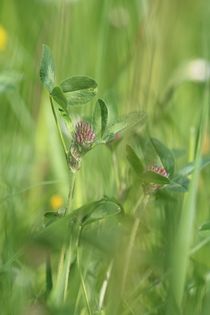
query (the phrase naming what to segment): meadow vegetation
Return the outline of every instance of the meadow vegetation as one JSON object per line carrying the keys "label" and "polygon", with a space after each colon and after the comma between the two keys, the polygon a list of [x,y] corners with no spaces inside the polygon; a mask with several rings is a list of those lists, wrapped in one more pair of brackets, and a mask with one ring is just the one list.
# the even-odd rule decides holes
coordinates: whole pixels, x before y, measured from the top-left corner
{"label": "meadow vegetation", "polygon": [[0,249],[0,314],[7,315],[196,315],[210,315],[210,213],[209,209],[210,193],[209,189],[210,161],[209,115],[210,45],[209,33],[210,21],[210,1],[96,0],[0,0]]}

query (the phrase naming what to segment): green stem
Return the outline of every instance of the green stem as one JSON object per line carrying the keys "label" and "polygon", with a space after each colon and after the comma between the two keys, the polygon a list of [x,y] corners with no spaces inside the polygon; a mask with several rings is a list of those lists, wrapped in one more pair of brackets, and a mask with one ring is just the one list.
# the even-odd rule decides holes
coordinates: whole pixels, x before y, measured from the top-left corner
{"label": "green stem", "polygon": [[130,236],[125,259],[124,270],[122,281],[122,285],[121,292],[123,294],[125,287],[129,269],[130,261],[132,256],[132,252],[136,237],[140,223],[141,216],[139,215],[142,214],[146,207],[149,199],[149,195],[146,195],[143,199],[141,203],[139,203],[139,200],[138,200],[136,205],[134,209],[135,209],[134,215],[135,215],[137,211],[141,204],[142,204],[142,206],[140,214],[137,215],[133,224]]}
{"label": "green stem", "polygon": [[74,173],[72,173],[71,181],[70,186],[68,197],[67,206],[67,214],[69,214],[71,212],[72,208],[73,195],[74,191],[75,185],[76,174]]}
{"label": "green stem", "polygon": [[[62,290],[63,294],[63,300],[65,301],[67,296],[68,284],[70,268],[71,259],[72,255],[72,236],[70,236],[69,244],[68,244],[64,250],[65,251],[65,255],[63,267],[63,272],[62,270],[63,276],[62,275],[63,286]],[[69,192],[68,196],[67,213],[68,214],[69,214],[72,208],[72,204],[74,188],[75,184],[75,174],[72,173],[72,175]]]}
{"label": "green stem", "polygon": [[88,296],[86,288],[84,279],[81,268],[80,261],[79,250],[79,246],[77,246],[77,265],[81,281],[82,288],[86,304],[89,315],[92,315],[92,313],[88,299]]}
{"label": "green stem", "polygon": [[63,274],[64,258],[64,246],[61,251],[58,267],[58,270],[56,280],[51,293],[50,299],[54,305],[60,305],[62,300],[62,290]]}
{"label": "green stem", "polygon": [[[59,305],[63,302],[65,302],[67,296],[68,284],[70,268],[72,253],[72,239],[73,241],[72,235],[69,235],[69,239],[68,244],[64,245],[63,246],[61,251],[59,263],[58,267],[58,271],[56,280],[55,285],[52,291],[51,298],[52,302],[57,305]],[[72,206],[73,194],[75,183],[75,174],[72,174],[71,182],[70,185],[68,198],[67,213],[70,213]]]}
{"label": "green stem", "polygon": [[64,140],[60,126],[58,120],[56,112],[54,106],[53,101],[50,95],[49,99],[50,97],[50,102],[53,114],[55,121],[59,136],[61,141],[65,156],[67,158],[68,151]]}
{"label": "green stem", "polygon": [[50,254],[47,254],[46,261],[46,294],[48,295],[52,289],[53,285],[52,276],[52,272],[51,263]]}
{"label": "green stem", "polygon": [[108,270],[107,269],[106,275],[101,288],[99,298],[99,309],[102,313],[102,311],[104,304],[105,297],[107,290],[108,285],[110,278],[113,266],[113,260],[109,263]]}
{"label": "green stem", "polygon": [[66,252],[64,264],[64,278],[63,295],[63,301],[65,302],[67,295],[68,288],[68,284],[69,278],[70,268],[72,253],[72,238],[70,238],[69,244],[66,249]]}
{"label": "green stem", "polygon": [[[189,267],[190,259],[190,252],[193,239],[194,228],[194,224],[198,208],[197,207],[197,200],[199,188],[199,181],[202,147],[204,136],[207,131],[209,112],[209,86],[206,86],[206,89],[203,102],[203,108],[201,108],[201,117],[200,124],[198,132],[198,139],[196,145],[195,162],[195,167],[194,171],[192,175],[191,182],[189,188],[189,192],[185,196],[180,217],[176,238],[174,242],[174,246],[172,254],[171,271],[172,269],[171,278],[171,287],[174,300],[179,308],[182,309],[182,303],[185,296],[185,288],[188,271]],[[167,314],[171,314],[169,308]]]}

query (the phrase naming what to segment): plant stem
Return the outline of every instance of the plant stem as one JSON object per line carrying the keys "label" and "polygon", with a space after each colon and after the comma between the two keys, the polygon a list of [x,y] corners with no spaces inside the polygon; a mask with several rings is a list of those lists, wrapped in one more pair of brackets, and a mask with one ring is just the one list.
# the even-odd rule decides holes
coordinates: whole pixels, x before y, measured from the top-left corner
{"label": "plant stem", "polygon": [[[142,214],[145,209],[149,199],[149,195],[147,195],[143,198],[142,202],[140,205],[139,200],[138,199],[137,204],[135,207],[135,212],[138,210],[138,206],[141,207],[139,206],[142,204],[141,212],[137,215],[133,224],[129,240],[127,251],[125,259],[124,271],[123,275],[122,282],[121,294],[123,294],[125,288],[126,282],[127,277],[132,253],[133,248],[136,237],[140,223],[140,218],[141,218],[140,214]],[[135,215],[135,213],[133,214]]]}
{"label": "plant stem", "polygon": [[[65,250],[65,255],[63,267],[63,278],[62,276],[63,282],[63,300],[65,301],[66,299],[68,287],[69,274],[70,270],[70,266],[72,254],[72,237],[70,234],[70,238],[69,243],[64,250]],[[72,173],[68,197],[67,212],[66,214],[69,214],[72,208],[73,193],[75,184],[75,174]]]}
{"label": "plant stem", "polygon": [[63,279],[62,274],[64,262],[64,246],[61,251],[58,267],[58,270],[56,280],[52,290],[50,298],[53,304],[55,305],[59,305],[61,303],[62,297],[62,285]]}
{"label": "plant stem", "polygon": [[99,304],[99,310],[102,311],[103,306],[106,293],[108,285],[109,280],[111,275],[113,264],[113,260],[112,260],[109,265],[106,274],[105,278],[100,291]]}
{"label": "plant stem", "polygon": [[[185,284],[187,276],[190,255],[190,251],[193,238],[194,222],[196,217],[197,205],[197,199],[199,186],[199,182],[200,168],[202,148],[204,136],[207,132],[208,121],[209,113],[209,84],[206,89],[203,101],[203,107],[201,108],[201,112],[200,125],[198,131],[198,136],[196,144],[195,163],[195,167],[194,171],[192,175],[189,191],[185,196],[180,217],[179,224],[177,230],[177,235],[175,240],[174,245],[172,256],[172,263],[171,285],[173,297],[178,307],[181,309],[185,293]],[[167,314],[171,314],[169,309]]]}
{"label": "plant stem", "polygon": [[81,268],[80,263],[79,250],[79,246],[77,246],[77,265],[81,281],[81,283],[82,287],[85,300],[87,308],[89,315],[92,315],[92,313],[88,299],[88,296],[85,284],[84,277],[83,277]]}
{"label": "plant stem", "polygon": [[52,273],[51,262],[50,255],[48,252],[46,259],[46,294],[48,295],[52,289],[53,285],[52,278]]}
{"label": "plant stem", "polygon": [[[63,302],[65,302],[67,296],[68,284],[70,267],[72,254],[72,247],[73,243],[72,242],[73,238],[72,235],[68,235],[69,240],[67,244],[66,245],[64,244],[61,250],[60,258],[58,267],[58,271],[55,285],[52,292],[51,298],[53,302],[57,305],[59,305]],[[67,213],[65,214],[69,214],[72,208],[73,193],[75,184],[75,174],[72,174],[69,190],[68,199],[67,209]],[[69,232],[72,233],[72,231]]]}
{"label": "plant stem", "polygon": [[70,240],[68,245],[66,249],[64,265],[64,278],[63,295],[63,301],[65,302],[67,296],[68,284],[70,268],[72,253],[72,239],[70,236]]}
{"label": "plant stem", "polygon": [[66,159],[67,159],[68,150],[67,149],[62,133],[58,120],[54,106],[53,101],[50,95],[49,99],[50,97],[50,102],[52,110],[56,125],[57,129],[62,145]]}
{"label": "plant stem", "polygon": [[[62,303],[62,302],[66,300],[68,285],[69,273],[72,254],[72,235],[69,235],[68,245],[63,245],[60,256],[60,260],[59,261],[57,277],[55,285],[52,291],[51,298],[54,303],[58,305]],[[62,133],[54,105],[51,96],[50,97],[50,102],[57,129],[62,145],[66,159],[67,161],[68,157],[68,152]],[[72,206],[73,193],[74,189],[75,181],[75,174],[72,174],[69,191],[68,197],[67,208],[66,214],[69,214],[71,210]]]}
{"label": "plant stem", "polygon": [[74,173],[72,173],[71,179],[69,192],[68,196],[67,207],[67,213],[68,215],[71,211],[72,207],[73,196],[75,185],[76,174]]}

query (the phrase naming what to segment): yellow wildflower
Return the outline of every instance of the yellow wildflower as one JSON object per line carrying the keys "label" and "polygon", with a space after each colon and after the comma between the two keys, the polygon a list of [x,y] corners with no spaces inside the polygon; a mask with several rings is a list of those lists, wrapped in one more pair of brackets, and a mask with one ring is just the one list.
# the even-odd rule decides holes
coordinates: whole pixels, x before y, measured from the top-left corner
{"label": "yellow wildflower", "polygon": [[55,210],[59,209],[63,204],[63,198],[59,195],[55,195],[57,194],[53,195],[50,199],[50,203],[52,208]]}
{"label": "yellow wildflower", "polygon": [[8,37],[6,30],[0,25],[0,51],[1,51],[5,50],[7,45]]}

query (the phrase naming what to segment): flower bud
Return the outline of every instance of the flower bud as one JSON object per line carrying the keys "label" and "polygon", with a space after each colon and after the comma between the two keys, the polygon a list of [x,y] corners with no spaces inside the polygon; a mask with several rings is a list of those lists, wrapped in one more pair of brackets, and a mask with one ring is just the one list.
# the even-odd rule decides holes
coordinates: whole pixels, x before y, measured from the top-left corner
{"label": "flower bud", "polygon": [[[170,176],[164,167],[152,165],[147,168],[147,171],[153,172],[167,178]],[[145,193],[150,194],[155,192],[160,189],[160,188],[164,186],[162,184],[152,183],[152,182],[150,183],[145,185],[144,188]]]}
{"label": "flower bud", "polygon": [[80,153],[76,145],[73,144],[70,148],[69,153],[69,163],[70,169],[73,171],[71,172],[75,172],[80,169],[81,157]]}

